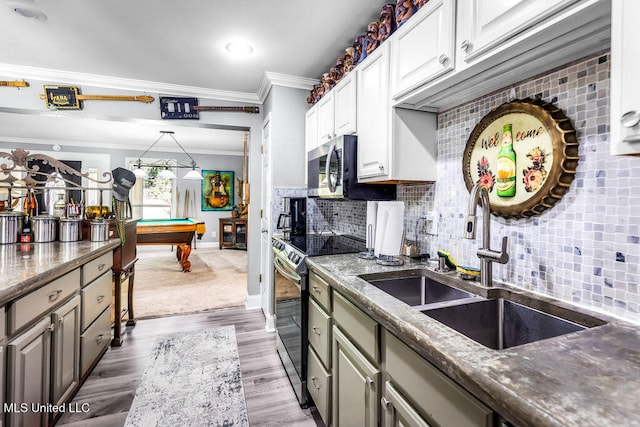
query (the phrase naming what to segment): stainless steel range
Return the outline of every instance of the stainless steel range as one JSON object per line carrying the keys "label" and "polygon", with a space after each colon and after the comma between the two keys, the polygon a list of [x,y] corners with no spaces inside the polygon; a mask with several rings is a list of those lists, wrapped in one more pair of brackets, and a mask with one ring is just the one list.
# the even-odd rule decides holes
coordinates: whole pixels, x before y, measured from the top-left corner
{"label": "stainless steel range", "polygon": [[308,328],[308,303],[309,299],[306,260],[307,256],[313,256],[361,252],[365,250],[365,241],[348,236],[322,234],[301,236],[297,239],[291,238],[287,240],[281,237],[272,237],[272,249],[274,253],[274,270],[276,333],[276,344],[277,350],[301,406],[305,407],[311,405],[306,386],[307,364]]}

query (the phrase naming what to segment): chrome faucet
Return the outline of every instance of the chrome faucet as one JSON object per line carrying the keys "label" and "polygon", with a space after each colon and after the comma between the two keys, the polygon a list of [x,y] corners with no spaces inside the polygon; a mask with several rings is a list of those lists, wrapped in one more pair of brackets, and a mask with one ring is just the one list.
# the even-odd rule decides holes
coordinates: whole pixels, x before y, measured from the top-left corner
{"label": "chrome faucet", "polygon": [[476,209],[479,202],[481,203],[483,215],[482,243],[482,247],[478,249],[477,254],[481,261],[480,275],[481,279],[481,284],[486,287],[492,287],[492,262],[498,262],[504,264],[508,262],[509,258],[507,251],[507,236],[503,237],[502,242],[502,247],[500,252],[496,251],[490,249],[490,210],[489,193],[486,187],[477,182],[472,189],[470,195],[468,213],[466,220],[464,237],[468,239],[475,239],[477,224]]}

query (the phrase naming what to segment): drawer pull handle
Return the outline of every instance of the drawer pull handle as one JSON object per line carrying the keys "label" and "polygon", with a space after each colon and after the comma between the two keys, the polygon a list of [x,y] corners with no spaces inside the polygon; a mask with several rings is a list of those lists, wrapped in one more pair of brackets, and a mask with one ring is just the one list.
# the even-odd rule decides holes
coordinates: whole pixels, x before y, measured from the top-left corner
{"label": "drawer pull handle", "polygon": [[319,390],[321,388],[320,383],[319,385],[316,379],[316,377],[312,377],[312,379],[311,377],[312,383],[315,388]]}
{"label": "drawer pull handle", "polygon": [[107,264],[103,263],[99,265],[98,266],[98,271],[102,271],[105,267],[106,265]]}
{"label": "drawer pull handle", "polygon": [[382,406],[386,409],[387,407],[388,409],[391,404],[391,402],[387,399],[384,397],[382,397],[381,400]]}
{"label": "drawer pull handle", "polygon": [[461,49],[466,53],[468,53],[472,46],[470,41],[468,40],[464,40],[461,44]]}
{"label": "drawer pull handle", "polygon": [[640,114],[638,114],[634,109],[623,114],[621,118],[621,123],[624,127],[628,128],[632,128],[636,126],[640,123]]}
{"label": "drawer pull handle", "polygon": [[444,66],[447,62],[449,58],[448,57],[447,55],[443,54],[439,56],[438,61],[440,64]]}
{"label": "drawer pull handle", "polygon": [[48,298],[49,300],[49,302],[53,302],[58,299],[58,298],[62,292],[61,288],[60,290],[57,290],[49,294]]}
{"label": "drawer pull handle", "polygon": [[320,336],[321,334],[321,330],[317,327],[313,326],[315,327],[312,327],[313,332],[317,335]]}
{"label": "drawer pull handle", "polygon": [[369,387],[373,388],[374,384],[374,382],[368,375],[366,378],[366,382]]}
{"label": "drawer pull handle", "polygon": [[101,334],[96,337],[96,342],[97,344],[101,343],[104,338],[104,334]]}
{"label": "drawer pull handle", "polygon": [[105,298],[104,295],[100,295],[96,297],[97,303],[100,304],[104,299]]}
{"label": "drawer pull handle", "polygon": [[317,286],[313,286],[314,293],[315,291],[317,294],[321,294],[322,293],[322,289],[321,288]]}
{"label": "drawer pull handle", "polygon": [[50,332],[54,332],[55,330],[55,325],[53,322],[48,328],[48,329]]}
{"label": "drawer pull handle", "polygon": [[63,325],[64,323],[64,317],[60,317],[59,321],[58,321],[60,325]]}

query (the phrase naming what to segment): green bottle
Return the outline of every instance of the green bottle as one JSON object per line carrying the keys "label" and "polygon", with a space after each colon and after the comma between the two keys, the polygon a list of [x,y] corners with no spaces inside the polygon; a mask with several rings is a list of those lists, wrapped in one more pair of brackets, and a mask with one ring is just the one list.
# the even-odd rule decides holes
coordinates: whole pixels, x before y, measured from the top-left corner
{"label": "green bottle", "polygon": [[497,183],[496,187],[497,195],[501,197],[513,197],[516,192],[516,154],[513,149],[512,130],[512,124],[505,124],[503,128],[503,132],[501,148],[498,154],[497,159],[498,166],[497,169]]}

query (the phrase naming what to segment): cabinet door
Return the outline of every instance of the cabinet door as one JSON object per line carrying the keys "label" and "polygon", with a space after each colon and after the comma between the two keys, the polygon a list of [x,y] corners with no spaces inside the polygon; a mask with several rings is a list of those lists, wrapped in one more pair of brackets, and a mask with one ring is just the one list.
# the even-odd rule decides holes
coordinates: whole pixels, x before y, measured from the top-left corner
{"label": "cabinet door", "polygon": [[52,324],[54,325],[53,340],[52,380],[53,404],[59,404],[66,400],[78,384],[80,377],[80,313],[81,297],[77,295],[67,303],[52,313]]}
{"label": "cabinet door", "polygon": [[640,46],[638,39],[640,32],[636,21],[640,13],[640,2],[631,0],[617,0],[612,3],[612,31],[611,64],[611,154],[615,155],[624,154],[640,154],[640,89],[637,84],[637,71],[640,66]]}
{"label": "cabinet door", "polygon": [[332,401],[333,411],[333,426],[337,427],[354,426],[352,427],[378,426],[378,405],[380,389],[380,371],[368,361],[365,357],[335,325],[333,331],[333,397]]}
{"label": "cabinet door", "polygon": [[307,153],[318,146],[318,108],[317,104],[308,110],[305,116],[305,139],[306,151]]}
{"label": "cabinet door", "polygon": [[322,98],[318,103],[318,145],[327,142],[335,137],[336,135],[334,124],[334,107],[335,103],[334,90],[332,90],[324,96]]}
{"label": "cabinet door", "polygon": [[381,400],[382,406],[382,413],[383,421],[382,426],[387,427],[429,427],[429,425],[411,405],[393,386],[388,380],[385,384],[385,389],[384,394]]}
{"label": "cabinet door", "polygon": [[454,68],[455,4],[453,0],[432,0],[423,7],[418,14],[402,26],[391,39],[391,94],[393,98],[403,95],[409,90],[450,71]]}
{"label": "cabinet door", "polygon": [[356,72],[349,72],[343,77],[333,90],[335,99],[334,102],[334,127],[336,135],[342,135],[355,134],[357,130],[357,101]]}
{"label": "cabinet door", "polygon": [[49,403],[51,348],[51,336],[50,332],[51,322],[50,315],[8,343],[7,386],[7,405],[14,405],[11,411],[6,411],[7,424],[13,426],[31,426],[48,425],[48,416],[46,412],[37,412],[31,411],[31,404],[45,404]]}
{"label": "cabinet door", "polygon": [[389,174],[390,140],[390,121],[391,117],[390,110],[389,87],[389,43],[384,43],[357,66],[357,120],[359,125],[358,130],[358,179],[372,178],[383,179]]}
{"label": "cabinet door", "polygon": [[472,62],[475,58],[496,48],[497,46],[540,22],[579,0],[538,0],[534,1],[524,0],[458,0],[457,4],[458,16],[458,46],[464,62]]}

